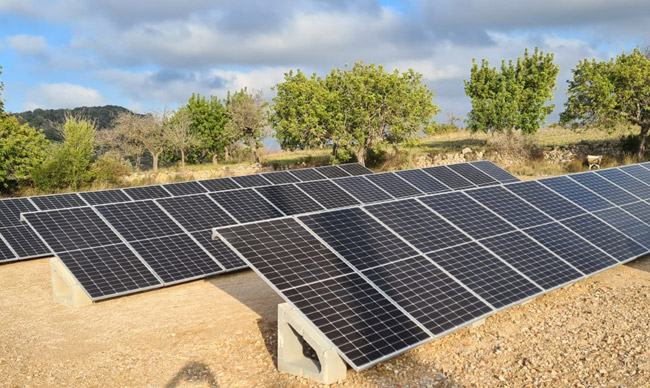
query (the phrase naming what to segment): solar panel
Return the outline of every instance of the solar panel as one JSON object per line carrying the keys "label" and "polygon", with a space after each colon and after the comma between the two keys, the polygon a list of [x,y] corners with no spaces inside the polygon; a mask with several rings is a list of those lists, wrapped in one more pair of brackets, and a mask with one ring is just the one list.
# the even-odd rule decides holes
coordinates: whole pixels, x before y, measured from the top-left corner
{"label": "solar panel", "polygon": [[423,193],[415,187],[391,172],[376,174],[366,176],[366,178],[376,185],[378,186],[391,195],[396,198],[402,198],[422,195]]}
{"label": "solar panel", "polygon": [[347,164],[342,164],[338,166],[349,174],[354,176],[370,174],[374,174],[372,173],[374,172],[358,163],[351,163]]}
{"label": "solar panel", "polygon": [[506,183],[519,181],[519,179],[505,170],[499,167],[493,163],[489,161],[484,160],[480,161],[471,162],[471,165],[477,168],[499,182]]}
{"label": "solar panel", "polygon": [[334,182],[363,203],[370,203],[392,199],[394,198],[364,177],[360,176],[358,177],[352,177],[333,180]]}
{"label": "solar panel", "polygon": [[589,211],[595,211],[613,207],[613,204],[585,188],[574,181],[564,176],[547,178],[538,181],[546,186],[585,209]]}
{"label": "solar panel", "polygon": [[2,239],[0,239],[0,262],[3,262],[15,259],[16,255]]}
{"label": "solar panel", "polygon": [[385,293],[434,334],[438,335],[476,319],[494,310],[425,258],[421,256],[416,256],[408,259],[365,270],[364,274]]}
{"label": "solar panel", "polygon": [[247,268],[246,263],[241,260],[232,249],[231,249],[223,242],[219,240],[212,240],[212,230],[203,231],[190,233],[199,243],[206,250],[228,271],[239,269]]}
{"label": "solar panel", "polygon": [[288,172],[295,176],[301,181],[313,181],[318,180],[329,179],[327,177],[320,173],[316,170],[312,168],[307,169],[297,169],[291,170]]}
{"label": "solar panel", "polygon": [[164,209],[188,231],[208,230],[214,227],[236,224],[237,222],[230,216],[218,205],[205,195],[193,195],[161,199],[157,201]]}
{"label": "solar panel", "polygon": [[218,178],[214,179],[204,180],[198,182],[203,186],[209,191],[214,191],[212,192],[220,191],[236,189],[241,187],[232,179],[230,178]]}
{"label": "solar panel", "polygon": [[12,198],[0,200],[0,228],[4,227],[20,225],[20,213],[25,212],[29,212],[39,210],[26,198]]}
{"label": "solar panel", "polygon": [[133,187],[122,189],[130,197],[135,200],[141,200],[161,198],[169,197],[172,195],[167,191],[160,185],[156,185],[152,186]]}
{"label": "solar panel", "polygon": [[514,228],[497,216],[461,192],[452,192],[433,196],[423,197],[420,200],[452,223],[459,227],[475,239],[478,239],[514,230]]}
{"label": "solar panel", "polygon": [[481,240],[481,244],[514,267],[544,289],[548,290],[567,283],[582,277],[582,274],[520,231],[514,232]]}
{"label": "solar panel", "polygon": [[470,164],[464,163],[456,164],[448,165],[449,168],[471,182],[478,186],[494,185],[499,183],[490,176],[484,173],[480,170]]}
{"label": "solar panel", "polygon": [[611,257],[565,227],[558,223],[552,223],[531,228],[526,230],[526,233],[575,267],[579,270],[586,274],[590,274],[619,263]]}
{"label": "solar panel", "polygon": [[347,274],[352,274],[353,270],[348,266],[315,237],[306,230],[294,219],[286,218],[253,224],[241,225],[218,229],[219,234],[227,241],[251,263],[255,269],[275,287],[282,291],[312,283]]}
{"label": "solar panel", "polygon": [[127,202],[126,203],[102,205],[96,207],[97,211],[128,241],[145,240],[153,237],[180,234],[184,231],[161,209],[152,201]]}
{"label": "solar panel", "polygon": [[608,169],[596,171],[595,173],[642,199],[646,199],[650,198],[650,186],[638,180],[619,169]]}
{"label": "solar panel", "polygon": [[40,210],[47,210],[67,208],[79,207],[87,205],[80,196],[76,193],[68,193],[64,194],[59,194],[39,196],[29,197]]}
{"label": "solar panel", "polygon": [[421,169],[438,180],[447,186],[455,190],[467,189],[468,188],[476,187],[473,183],[458,174],[446,166],[439,166],[435,167],[429,167]]}
{"label": "solar panel", "polygon": [[422,252],[428,252],[456,245],[470,241],[470,238],[439,217],[415,199],[409,199],[368,206],[364,208]]}
{"label": "solar panel", "polygon": [[524,228],[545,223],[552,222],[553,220],[534,208],[534,207],[509,192],[501,186],[487,187],[476,190],[468,190],[467,194],[499,215],[519,228]]}
{"label": "solar panel", "polygon": [[262,176],[274,184],[282,184],[299,182],[300,180],[288,172],[286,171],[280,171],[278,172],[274,172],[262,174]]}
{"label": "solar panel", "polygon": [[271,182],[260,175],[244,175],[242,176],[238,176],[232,177],[233,181],[234,181],[242,187],[255,187],[268,185],[272,184]]}
{"label": "solar panel", "polygon": [[330,179],[334,178],[347,177],[351,175],[339,167],[337,166],[322,166],[320,167],[316,167],[315,170]]}
{"label": "solar panel", "polygon": [[636,202],[631,204],[625,205],[621,207],[623,209],[637,218],[646,223],[650,223],[650,205],[646,202]]}
{"label": "solar panel", "polygon": [[647,184],[650,184],[650,171],[647,169],[639,165],[630,165],[626,166],[620,167],[621,170],[630,175],[638,179]]}
{"label": "solar panel", "polygon": [[92,300],[99,300],[123,294],[161,287],[162,285],[136,255],[124,244],[112,245],[58,253],[57,255],[79,282]]}
{"label": "solar panel", "polygon": [[323,240],[359,270],[383,264],[403,258],[416,255],[417,252],[362,210],[358,208],[347,209],[303,216],[298,218]]}
{"label": "solar panel", "polygon": [[115,189],[113,190],[104,190],[98,191],[80,192],[79,194],[88,204],[93,205],[103,204],[110,203],[127,202],[132,200],[120,189]]}
{"label": "solar panel", "polygon": [[298,188],[306,193],[324,207],[328,209],[332,209],[360,204],[360,202],[353,197],[331,181],[313,181],[296,184]]}
{"label": "solar panel", "polygon": [[650,248],[650,226],[641,221],[620,208],[612,208],[593,213],[597,217],[604,221],[617,230],[646,248]]}
{"label": "solar panel", "polygon": [[647,249],[628,238],[591,214],[586,214],[580,216],[562,221],[563,224],[575,232],[619,261],[625,261],[637,257],[646,253]]}
{"label": "solar panel", "polygon": [[338,349],[351,366],[357,370],[363,369],[376,363],[387,357],[401,352],[430,339],[430,336],[406,315],[357,274],[350,274],[283,291],[285,298],[299,309]]}
{"label": "solar panel", "polygon": [[587,173],[583,173],[571,175],[568,177],[576,181],[612,202],[618,205],[621,205],[638,201],[638,198],[637,198],[625,191],[593,172],[589,172]]}
{"label": "solar panel", "polygon": [[425,193],[430,193],[428,194],[450,191],[450,188],[446,186],[428,174],[421,170],[403,170],[394,172],[400,177],[420,190]]}
{"label": "solar panel", "polygon": [[32,258],[45,256],[49,256],[52,254],[42,241],[33,231],[29,226],[25,225],[12,227],[1,229],[0,231],[2,235],[11,248],[16,252],[17,256],[16,258]]}
{"label": "solar panel", "polygon": [[275,218],[283,216],[281,212],[256,192],[251,189],[240,189],[242,190],[226,191],[208,194],[214,199],[231,215],[236,218],[239,222],[249,222]]}
{"label": "solar panel", "polygon": [[122,243],[120,239],[101,218],[89,207],[83,207],[42,212],[24,213],[22,215],[50,247],[53,253],[57,253],[87,248]]}
{"label": "solar panel", "polygon": [[202,185],[195,181],[190,181],[188,182],[171,183],[163,185],[165,189],[175,196],[189,195],[194,194],[204,193],[207,191]]}
{"label": "solar panel", "polygon": [[508,190],[512,192],[539,209],[557,220],[568,218],[585,213],[585,211],[573,203],[536,181],[527,181],[503,186]]}
{"label": "solar panel", "polygon": [[166,284],[182,281],[190,280],[196,278],[223,272],[222,268],[193,240],[188,235],[182,234],[132,242],[130,243],[134,249]]}
{"label": "solar panel", "polygon": [[257,191],[277,207],[281,211],[288,215],[323,210],[323,207],[316,202],[294,185],[279,185],[275,186],[271,186],[259,187],[255,189]]}
{"label": "solar panel", "polygon": [[461,282],[467,286],[493,306],[499,308],[518,302],[543,291],[475,242],[471,242],[428,254],[426,255]]}

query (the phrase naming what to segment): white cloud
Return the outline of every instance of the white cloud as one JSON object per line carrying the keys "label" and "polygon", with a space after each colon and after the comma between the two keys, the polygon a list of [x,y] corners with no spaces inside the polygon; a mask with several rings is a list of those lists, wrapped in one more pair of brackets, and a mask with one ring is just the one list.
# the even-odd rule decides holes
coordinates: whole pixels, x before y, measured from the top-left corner
{"label": "white cloud", "polygon": [[105,104],[105,100],[99,91],[84,86],[67,83],[43,83],[26,93],[27,101],[23,105],[23,110],[32,110],[37,108],[46,109],[71,108],[82,106],[96,106]]}
{"label": "white cloud", "polygon": [[34,56],[44,54],[47,50],[47,43],[44,37],[38,35],[20,34],[18,35],[13,35],[6,38],[9,47],[22,55]]}

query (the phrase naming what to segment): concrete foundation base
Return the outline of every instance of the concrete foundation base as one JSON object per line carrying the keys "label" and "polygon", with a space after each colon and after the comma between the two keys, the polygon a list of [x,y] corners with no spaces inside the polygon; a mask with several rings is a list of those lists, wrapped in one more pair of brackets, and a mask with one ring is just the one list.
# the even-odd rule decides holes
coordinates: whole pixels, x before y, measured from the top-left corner
{"label": "concrete foundation base", "polygon": [[[286,303],[278,304],[278,369],[283,372],[310,379],[325,384],[331,384],[345,379],[347,372],[347,365],[325,338],[299,312]],[[304,353],[303,341],[307,343],[313,350],[318,360],[307,357]]]}
{"label": "concrete foundation base", "polygon": [[470,328],[476,328],[482,326],[485,322],[485,318],[478,320],[470,324]]}
{"label": "concrete foundation base", "polygon": [[75,278],[64,265],[59,258],[55,257],[50,259],[51,274],[53,293],[53,300],[59,303],[70,306],[79,306],[91,304],[92,301]]}

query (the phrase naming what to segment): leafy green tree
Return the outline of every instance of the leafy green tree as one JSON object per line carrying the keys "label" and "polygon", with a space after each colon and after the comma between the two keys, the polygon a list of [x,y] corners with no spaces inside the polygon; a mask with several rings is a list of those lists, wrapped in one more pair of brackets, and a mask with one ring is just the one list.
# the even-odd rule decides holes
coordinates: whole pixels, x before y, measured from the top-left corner
{"label": "leafy green tree", "polygon": [[13,184],[31,179],[31,175],[35,168],[41,164],[47,155],[46,151],[50,143],[41,132],[33,128],[26,124],[21,125],[15,116],[0,115],[0,188],[7,189]]}
{"label": "leafy green tree", "polygon": [[569,97],[565,105],[565,111],[561,113],[560,119],[563,124],[612,127],[619,122],[640,126],[638,154],[639,158],[643,157],[646,145],[646,138],[650,129],[650,60],[637,48],[632,53],[628,55],[624,53],[608,61],[584,60],[579,62],[573,72],[573,79],[568,81],[569,85],[567,93]]}
{"label": "leafy green tree", "polygon": [[536,47],[534,52],[531,56],[526,48],[523,58],[518,58],[516,63],[503,61],[499,70],[490,67],[487,60],[482,60],[480,65],[473,59],[469,82],[465,80],[465,91],[472,103],[472,109],[468,115],[468,128],[474,132],[481,131],[494,133],[506,130],[519,129],[525,134],[534,134],[545,122],[545,118],[555,109],[553,104],[547,105],[547,102],[553,99],[553,92],[556,88],[556,80],[559,68],[553,61],[553,54],[545,54]]}
{"label": "leafy green tree", "polygon": [[270,117],[271,124],[275,130],[277,139],[282,149],[294,150],[300,148],[307,149],[323,145],[328,139],[327,117],[328,113],[328,92],[324,80],[315,74],[308,78],[298,69],[294,75],[293,71],[284,74],[284,82],[277,84],[274,88],[277,94],[273,101],[272,113]]}
{"label": "leafy green tree", "polygon": [[228,158],[227,147],[234,141],[225,130],[227,119],[226,109],[220,100],[213,95],[208,98],[193,93],[186,106],[190,114],[192,122],[190,128],[191,131],[199,136],[201,146],[200,149],[211,154],[213,164],[217,164],[220,155],[223,154]]}
{"label": "leafy green tree", "polygon": [[96,131],[93,123],[68,116],[62,131],[64,141],[60,144],[54,145],[49,156],[41,166],[34,171],[34,181],[36,186],[44,190],[51,190],[69,187],[76,190],[91,182],[94,177],[93,160],[95,156],[95,139]]}
{"label": "leafy green tree", "polygon": [[329,137],[336,148],[343,147],[351,149],[360,164],[365,164],[367,152],[383,143],[396,144],[416,142],[421,130],[430,125],[433,117],[440,110],[433,102],[433,93],[422,82],[422,75],[411,70],[400,74],[398,69],[391,73],[385,72],[382,66],[368,65],[358,62],[350,69],[333,69],[325,81],[330,93],[328,103],[330,111],[326,124],[330,129]]}
{"label": "leafy green tree", "polygon": [[261,145],[261,140],[266,136],[265,129],[268,123],[266,111],[267,103],[263,100],[261,91],[254,91],[250,92],[245,88],[227,97],[226,111],[229,118],[225,128],[231,138],[236,139],[242,139],[246,145],[250,148],[254,163],[260,163],[260,159],[258,149]]}

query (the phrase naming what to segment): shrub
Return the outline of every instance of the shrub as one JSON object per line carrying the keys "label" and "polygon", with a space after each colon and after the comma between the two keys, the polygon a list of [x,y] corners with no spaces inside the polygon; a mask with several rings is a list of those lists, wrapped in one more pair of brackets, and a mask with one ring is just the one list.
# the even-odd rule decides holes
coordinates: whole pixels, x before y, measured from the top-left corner
{"label": "shrub", "polygon": [[498,133],[488,139],[487,142],[488,147],[498,152],[504,156],[536,160],[543,158],[543,152],[533,141],[532,137],[515,132],[507,132],[505,133]]}
{"label": "shrub", "polygon": [[120,184],[123,176],[130,174],[133,170],[131,164],[114,151],[110,151],[97,159],[94,164],[95,176],[95,182],[105,186]]}

